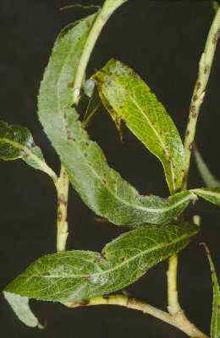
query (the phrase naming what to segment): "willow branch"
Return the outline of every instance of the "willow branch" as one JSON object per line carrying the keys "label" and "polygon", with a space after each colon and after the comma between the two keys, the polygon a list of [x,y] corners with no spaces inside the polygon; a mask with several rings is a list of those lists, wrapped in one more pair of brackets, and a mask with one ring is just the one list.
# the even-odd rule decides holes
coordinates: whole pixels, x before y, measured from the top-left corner
{"label": "willow branch", "polygon": [[[186,163],[184,179],[182,187],[184,189],[187,185],[187,181],[190,164],[192,148],[195,136],[197,122],[201,106],[204,99],[205,93],[211,70],[214,58],[214,56],[220,31],[220,9],[218,8],[215,16],[209,31],[204,51],[201,57],[199,65],[199,71],[192,98],[190,106],[189,118],[188,121],[185,138],[185,145],[186,160],[185,158]],[[178,298],[177,278],[178,260],[178,256],[174,256],[169,259],[167,274],[168,307],[168,310],[171,316],[176,316],[178,313],[181,318],[182,316],[184,321],[190,323],[181,309]]]}
{"label": "willow branch", "polygon": [[180,330],[190,337],[204,338],[208,338],[208,337],[187,320],[183,315],[179,313],[175,315],[175,316],[161,310],[146,303],[136,299],[128,297],[124,295],[112,295],[105,297],[96,297],[91,299],[87,302],[80,303],[74,302],[69,302],[64,305],[70,308],[74,308],[84,306],[110,305],[114,305],[124,307],[142,312],[142,313],[147,314],[156,318],[179,329]]}
{"label": "willow branch", "polygon": [[60,175],[56,182],[57,198],[57,250],[58,252],[63,251],[65,251],[66,247],[66,244],[68,236],[68,231],[67,212],[68,202],[69,182],[68,177],[64,167],[62,165],[61,168]]}
{"label": "willow branch", "polygon": [[190,108],[188,122],[185,135],[185,152],[186,156],[185,161],[186,165],[185,170],[185,175],[183,183],[183,187],[186,188],[187,184],[187,180],[191,157],[192,148],[195,136],[197,123],[198,118],[201,106],[205,97],[206,89],[213,63],[215,52],[220,33],[220,8],[218,7],[214,18],[209,31],[204,51],[202,54],[199,64],[199,69],[198,76],[193,93]]}
{"label": "willow branch", "polygon": [[[204,51],[201,57],[199,65],[199,69],[198,78],[196,82],[194,90],[190,107],[189,117],[187,126],[185,138],[185,145],[186,160],[186,166],[183,185],[183,189],[186,188],[187,184],[188,173],[190,164],[192,148],[195,136],[197,122],[199,114],[200,108],[204,99],[206,89],[212,66],[215,52],[220,31],[220,9],[218,8],[215,16],[209,31]],[[179,313],[180,315],[185,317],[185,320],[187,320],[179,304],[178,295],[177,280],[178,258],[177,256],[174,256],[169,259],[167,274],[168,307],[169,313],[174,316]]]}
{"label": "willow branch", "polygon": [[181,309],[178,298],[177,278],[178,272],[177,274],[178,264],[178,256],[176,255],[170,258],[168,263],[167,278],[167,285],[168,305],[168,312],[172,315],[174,315],[180,311]]}
{"label": "willow branch", "polygon": [[[75,79],[73,89],[73,104],[76,105],[78,104],[80,96],[80,92],[88,63],[92,52],[99,36],[104,26],[110,17],[117,8],[128,0],[106,0],[101,10],[100,10],[88,36],[83,52],[78,65]],[[63,251],[65,250],[68,234],[67,211],[68,198],[69,182],[68,177],[63,166],[62,165],[60,176],[58,180],[57,189],[57,251]]]}
{"label": "willow branch", "polygon": [[80,96],[80,92],[85,74],[86,70],[90,57],[95,45],[98,38],[103,28],[110,17],[114,12],[118,8],[128,0],[106,0],[102,8],[99,12],[95,21],[92,27],[86,42],[83,53],[81,57],[80,62],[78,66],[74,84],[73,97],[73,101],[76,105],[78,103]]}

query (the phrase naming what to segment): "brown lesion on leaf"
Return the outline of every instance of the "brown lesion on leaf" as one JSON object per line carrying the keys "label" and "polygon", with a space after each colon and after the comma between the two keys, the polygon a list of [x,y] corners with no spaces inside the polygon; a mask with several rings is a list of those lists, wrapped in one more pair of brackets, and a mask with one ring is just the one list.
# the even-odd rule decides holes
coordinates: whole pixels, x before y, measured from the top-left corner
{"label": "brown lesion on leaf", "polygon": [[74,81],[72,81],[68,83],[67,86],[67,87],[72,89],[74,86]]}
{"label": "brown lesion on leaf", "polygon": [[102,254],[104,253],[100,253],[96,260],[96,261],[98,264],[103,263],[107,260],[106,259],[104,255]]}
{"label": "brown lesion on leaf", "polygon": [[74,141],[72,134],[72,131],[71,130],[67,125],[66,123],[66,127],[65,125],[67,139],[70,141]]}

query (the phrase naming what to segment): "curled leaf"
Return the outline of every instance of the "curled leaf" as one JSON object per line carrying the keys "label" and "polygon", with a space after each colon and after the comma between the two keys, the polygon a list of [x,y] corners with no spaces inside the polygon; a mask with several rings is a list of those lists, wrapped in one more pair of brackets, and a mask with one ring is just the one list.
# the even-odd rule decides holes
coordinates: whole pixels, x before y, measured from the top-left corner
{"label": "curled leaf", "polygon": [[109,166],[102,150],[95,142],[91,141],[87,132],[83,127],[76,110],[73,106],[73,84],[78,66],[91,28],[97,15],[92,15],[82,20],[74,26],[64,31],[58,38],[53,49],[52,54],[41,84],[38,102],[38,114],[45,131],[51,141],[61,160],[61,161],[67,172],[71,183],[88,207],[89,207],[98,215],[107,219],[117,225],[121,225],[134,226],[149,223],[161,224],[168,223],[181,213],[194,198],[194,194],[187,192],[180,193],[166,200],[155,196],[142,196],[125,180],[114,170]]}
{"label": "curled leaf", "polygon": [[3,292],[5,298],[8,302],[20,321],[24,323],[26,326],[30,327],[34,327],[43,328],[34,314],[30,308],[29,303],[29,298],[25,297],[8,292]]}
{"label": "curled leaf", "polygon": [[6,161],[21,159],[29,165],[35,169],[40,170],[48,174],[54,179],[56,178],[56,174],[52,170],[52,169],[48,167],[44,159],[40,147],[36,146],[33,140],[32,136],[30,132],[27,128],[15,125],[10,125],[4,121],[0,121],[0,159]]}
{"label": "curled leaf", "polygon": [[20,275],[6,287],[6,291],[41,300],[66,302],[85,300],[94,296],[98,296],[119,290],[131,284],[137,280],[148,270],[155,265],[183,249],[189,242],[190,238],[198,232],[198,227],[190,224],[181,224],[180,226],[174,225],[141,227],[120,236],[105,246],[101,254],[89,251],[68,251],[45,256],[42,257],[32,264]]}
{"label": "curled leaf", "polygon": [[193,189],[190,191],[202,198],[206,200],[215,205],[220,207],[220,188],[196,188],[198,189]]}
{"label": "curled leaf", "polygon": [[116,124],[119,130],[121,121],[124,121],[127,126],[130,130],[161,162],[164,168],[166,178],[169,188],[172,193],[179,190],[184,173],[184,161],[185,157],[184,148],[179,134],[171,118],[164,107],[159,101],[144,81],[130,68],[119,61],[112,59],[100,70],[92,77],[96,81],[100,96],[104,105]]}

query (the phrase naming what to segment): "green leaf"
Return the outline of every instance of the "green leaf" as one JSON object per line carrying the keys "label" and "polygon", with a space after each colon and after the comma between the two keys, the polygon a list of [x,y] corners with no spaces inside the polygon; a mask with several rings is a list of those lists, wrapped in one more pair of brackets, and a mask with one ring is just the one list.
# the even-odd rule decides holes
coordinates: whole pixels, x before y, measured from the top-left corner
{"label": "green leaf", "polygon": [[213,263],[211,255],[207,246],[205,245],[204,245],[206,250],[210,266],[213,290],[213,294],[212,313],[211,324],[211,328],[210,332],[211,338],[220,338],[220,287],[218,281],[217,275],[215,269],[214,263]]}
{"label": "green leaf", "polygon": [[26,326],[30,327],[34,327],[43,328],[36,317],[31,310],[29,304],[29,299],[26,297],[22,297],[22,296],[7,292],[3,292],[4,296],[17,316]]}
{"label": "green leaf", "polygon": [[54,179],[56,178],[56,174],[48,167],[43,157],[43,155],[39,147],[36,146],[33,140],[32,136],[30,132],[27,128],[14,125],[10,125],[5,122],[0,120],[0,159],[6,161],[21,159],[29,165],[35,169],[40,170],[48,174]]}
{"label": "green leaf", "polygon": [[206,188],[199,188],[197,189],[192,189],[191,192],[192,192],[200,197],[201,197],[206,200],[215,205],[220,207],[220,188],[212,188],[214,189]]}
{"label": "green leaf", "polygon": [[161,162],[164,168],[166,178],[169,188],[172,193],[179,190],[181,186],[182,180],[184,173],[184,148],[178,132],[172,120],[166,110],[143,80],[130,68],[117,60],[112,59],[99,71],[92,77],[96,81],[100,96],[104,105],[120,130],[120,121],[124,121],[127,126],[130,130]]}
{"label": "green leaf", "polygon": [[43,80],[41,84],[38,105],[39,109],[38,114],[45,131],[58,154],[69,176],[71,183],[88,207],[89,207],[98,215],[107,219],[113,223],[119,225],[129,225],[134,226],[142,224],[151,223],[159,224],[168,223],[183,211],[195,196],[190,192],[183,192],[166,200],[153,196],[142,196],[114,170],[108,166],[106,159],[101,149],[95,142],[91,141],[87,133],[78,118],[78,114],[72,106],[73,102],[73,91],[72,84],[74,80],[78,64],[90,30],[95,18],[94,15],[86,18],[73,27],[68,30],[63,31],[61,36],[57,40],[53,49],[48,66],[45,72]]}
{"label": "green leaf", "polygon": [[141,227],[120,236],[105,246],[101,254],[89,251],[70,251],[44,256],[33,263],[20,275],[6,287],[6,291],[41,300],[56,301],[60,302],[85,300],[94,296],[98,296],[116,291],[125,287],[131,284],[137,280],[148,270],[155,265],[181,250],[189,243],[189,239],[198,232],[198,227],[190,224],[183,224],[180,226],[173,225],[163,226],[155,226]]}
{"label": "green leaf", "polygon": [[194,152],[195,157],[198,169],[203,180],[207,187],[212,188],[220,187],[220,181],[217,180],[210,171],[208,167],[203,159],[201,155],[197,149],[195,149]]}

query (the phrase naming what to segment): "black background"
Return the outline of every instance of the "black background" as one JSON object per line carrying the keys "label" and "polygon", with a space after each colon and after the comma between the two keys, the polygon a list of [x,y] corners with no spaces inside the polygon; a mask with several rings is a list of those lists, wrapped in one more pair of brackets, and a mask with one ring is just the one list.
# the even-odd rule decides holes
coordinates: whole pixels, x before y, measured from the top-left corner
{"label": "black background", "polygon": [[[209,1],[159,1],[131,0],[119,9],[105,28],[91,59],[89,70],[89,75],[103,65],[110,57],[115,57],[132,66],[147,82],[168,109],[182,135],[184,134],[190,100],[197,73],[199,59],[214,12]],[[0,118],[12,123],[17,123],[28,127],[33,134],[35,140],[43,149],[46,157],[51,165],[58,169],[58,161],[37,120],[36,99],[40,81],[54,41],[58,33],[64,25],[90,13],[76,8],[59,12],[59,8],[72,2],[49,0],[0,0],[0,77],[1,81],[0,100]],[[0,223],[1,227],[0,244],[0,287],[2,288],[31,262],[41,255],[55,251],[55,208],[56,202],[55,191],[49,179],[43,174],[33,170],[20,161],[10,163],[0,163]],[[17,320],[6,302],[1,297],[0,317],[1,337],[83,338],[144,337],[154,338],[185,337],[182,333],[157,320],[129,310],[111,307],[88,308],[69,310],[57,304],[33,303],[33,308],[47,328],[42,331],[27,328]],[[218,272],[220,259],[220,214],[218,209],[205,203],[198,203],[194,212],[199,212],[203,219],[201,236],[181,254],[181,262],[179,278],[181,301],[189,317],[204,330],[209,331],[211,305],[211,287],[208,264],[203,250],[198,243],[205,240],[213,253]],[[143,193],[152,193],[166,196],[167,191],[160,164],[129,132],[125,131],[125,143],[121,144],[112,122],[107,115],[101,112],[93,121],[89,129],[90,135],[102,145],[110,164]],[[199,120],[197,136],[197,143],[212,171],[218,175],[220,163],[219,156],[220,97],[219,93],[220,51],[219,46],[217,53],[206,96]],[[81,201],[75,192],[71,191],[69,212],[70,228],[69,248],[100,250],[105,243],[118,235],[121,231],[112,225],[98,222],[95,216]],[[127,290],[133,295],[165,309],[166,301],[165,270],[167,264],[160,264]],[[203,184],[193,163],[190,180],[191,187]],[[102,1],[87,1],[86,3],[101,4]]]}

